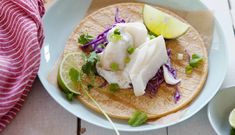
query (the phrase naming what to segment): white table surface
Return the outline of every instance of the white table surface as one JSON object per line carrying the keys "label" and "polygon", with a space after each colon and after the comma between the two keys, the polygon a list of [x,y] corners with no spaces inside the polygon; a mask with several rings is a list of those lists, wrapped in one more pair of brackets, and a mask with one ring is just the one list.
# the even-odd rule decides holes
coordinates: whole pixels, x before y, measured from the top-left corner
{"label": "white table surface", "polygon": [[[114,131],[101,128],[88,123],[84,121],[80,121],[74,116],[65,110],[57,103],[52,99],[43,87],[39,80],[40,79],[36,79],[31,92],[28,97],[22,109],[11,123],[1,134],[4,135],[80,135],[80,126],[82,131],[81,135],[114,135]],[[173,126],[154,131],[133,133],[121,132],[122,135],[143,135],[141,134],[150,135],[210,135],[214,135],[216,134],[212,128],[208,120],[207,115],[207,107],[204,107],[201,111],[191,118],[183,122]],[[200,0],[204,3],[213,11],[216,17],[224,20],[222,24],[226,30],[226,37],[229,42],[235,46],[235,40],[232,25],[231,13],[235,12],[235,0],[230,0],[230,7],[228,1],[229,0]],[[231,85],[231,78],[234,78],[234,75],[228,74],[225,80],[223,87],[227,87]],[[230,60],[230,64],[231,63],[235,62],[235,60]],[[231,49],[228,51],[235,51],[235,50]],[[235,13],[234,15],[234,21],[235,19]]]}

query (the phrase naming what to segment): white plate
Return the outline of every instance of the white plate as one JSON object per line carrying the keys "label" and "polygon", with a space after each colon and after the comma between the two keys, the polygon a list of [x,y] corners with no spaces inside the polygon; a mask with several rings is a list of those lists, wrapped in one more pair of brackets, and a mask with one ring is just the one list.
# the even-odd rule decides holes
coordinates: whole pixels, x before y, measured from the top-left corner
{"label": "white plate", "polygon": [[209,104],[208,107],[208,117],[211,124],[214,129],[218,135],[230,135],[230,126],[228,120],[229,115],[233,108],[235,108],[235,87],[230,87],[232,88],[227,88],[219,91],[218,93]]}
{"label": "white plate", "polygon": [[[50,95],[62,106],[67,110],[76,116],[86,121],[99,126],[107,128],[111,128],[109,122],[101,115],[96,113],[85,107],[77,101],[71,103],[66,100],[63,94],[57,88],[50,84],[47,80],[48,74],[51,70],[56,61],[63,51],[64,46],[69,36],[75,27],[84,16],[88,7],[90,6],[91,0],[58,0],[47,12],[43,19],[44,21],[45,34],[46,38],[41,52],[41,62],[40,69],[38,74],[41,81],[44,86]],[[115,123],[118,129],[122,131],[143,131],[157,129],[176,124],[191,117],[209,102],[216,93],[221,85],[224,79],[226,73],[227,65],[226,46],[224,38],[224,32],[221,28],[219,24],[216,19],[215,24],[214,37],[212,46],[210,51],[209,60],[209,71],[208,78],[204,87],[202,91],[195,101],[190,105],[188,110],[182,118],[177,121],[174,121],[170,123],[159,125],[148,125],[148,124],[138,127],[133,128],[128,125],[126,121],[119,121],[115,120]],[[180,9],[191,10],[196,10],[207,9],[200,1],[194,0],[152,0],[148,2],[176,8]]]}

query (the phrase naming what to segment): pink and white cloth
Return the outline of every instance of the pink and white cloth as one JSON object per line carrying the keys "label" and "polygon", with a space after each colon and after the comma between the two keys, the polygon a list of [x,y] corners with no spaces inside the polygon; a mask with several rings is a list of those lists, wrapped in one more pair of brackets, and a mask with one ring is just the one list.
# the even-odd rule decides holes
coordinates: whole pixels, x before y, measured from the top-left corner
{"label": "pink and white cloth", "polygon": [[40,49],[42,45],[44,37],[42,27],[42,16],[44,13],[43,0],[0,0],[0,133],[6,126],[15,116],[20,109],[28,93],[37,74],[39,68],[40,58]]}

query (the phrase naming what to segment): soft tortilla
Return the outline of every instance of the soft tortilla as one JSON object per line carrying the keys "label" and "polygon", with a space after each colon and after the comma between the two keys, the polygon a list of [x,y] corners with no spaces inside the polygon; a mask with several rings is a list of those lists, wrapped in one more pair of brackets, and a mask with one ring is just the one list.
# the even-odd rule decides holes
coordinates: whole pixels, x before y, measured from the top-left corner
{"label": "soft tortilla", "polygon": [[[176,104],[173,97],[175,93],[175,87],[170,86],[163,83],[158,90],[156,96],[152,97],[146,95],[138,97],[135,96],[132,89],[124,89],[114,93],[108,92],[108,86],[102,88],[92,89],[90,93],[94,99],[98,102],[108,115],[115,118],[123,119],[127,119],[131,116],[134,111],[139,110],[143,111],[147,113],[149,119],[158,118],[177,111],[181,109],[190,103],[198,95],[202,88],[206,80],[207,75],[208,71],[208,63],[207,52],[203,41],[201,37],[197,31],[191,26],[190,26],[189,30],[182,36],[174,40],[166,40],[167,48],[171,49],[172,53],[171,57],[171,61],[173,65],[176,69],[178,78],[182,80],[179,86],[179,90],[181,95],[180,99]],[[81,33],[87,32],[91,35],[97,35],[103,31],[114,23],[114,17],[116,8],[119,8],[121,18],[125,19],[127,22],[142,21],[142,10],[144,4],[140,3],[121,3],[105,7],[94,12],[82,20],[80,24],[76,28],[69,38],[64,51],[64,54],[71,52],[81,52],[78,46],[77,39]],[[200,67],[195,69],[191,75],[185,75],[185,68],[188,64],[188,59],[186,55],[185,50],[192,54],[195,53],[200,55],[204,57],[204,60]],[[98,112],[100,112],[98,108],[92,102],[88,97],[83,94],[77,98],[88,107]],[[179,19],[187,23],[187,22],[178,16],[171,12],[167,10],[156,7],[159,9],[167,13],[177,17]],[[177,57],[178,53],[184,54],[184,60],[178,60]],[[103,83],[103,80],[100,76],[96,81],[99,83]]]}

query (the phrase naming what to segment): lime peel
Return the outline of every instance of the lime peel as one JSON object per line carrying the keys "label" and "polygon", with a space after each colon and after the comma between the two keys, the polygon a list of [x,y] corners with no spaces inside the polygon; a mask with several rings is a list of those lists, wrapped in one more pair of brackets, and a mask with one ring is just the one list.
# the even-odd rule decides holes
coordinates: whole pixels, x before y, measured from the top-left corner
{"label": "lime peel", "polygon": [[60,65],[57,78],[58,82],[59,85],[64,92],[69,91],[79,95],[80,93],[73,85],[73,83],[69,76],[69,71],[71,68],[75,68],[75,70],[77,66],[78,67],[74,61],[79,58],[81,54],[79,53],[67,53],[69,54],[65,55]]}
{"label": "lime peel", "polygon": [[229,122],[232,128],[235,129],[235,107],[230,113],[229,118]]}
{"label": "lime peel", "polygon": [[164,38],[171,39],[176,38],[182,35],[188,30],[189,26],[189,25],[170,15],[159,10],[155,8],[145,4],[143,10],[143,14],[144,22],[146,26],[150,31],[151,32],[157,35],[163,35]]}

